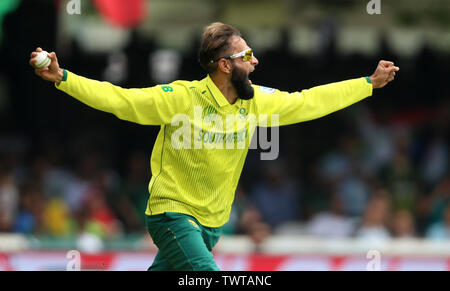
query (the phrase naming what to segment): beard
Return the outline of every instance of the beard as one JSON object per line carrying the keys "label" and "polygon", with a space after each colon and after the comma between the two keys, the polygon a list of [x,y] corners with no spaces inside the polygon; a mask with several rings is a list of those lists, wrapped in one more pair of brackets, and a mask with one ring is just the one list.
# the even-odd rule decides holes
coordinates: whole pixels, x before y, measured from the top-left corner
{"label": "beard", "polygon": [[232,72],[231,80],[231,84],[232,83],[238,95],[238,98],[245,100],[253,99],[254,95],[254,89],[251,85],[249,80],[248,75],[244,70],[238,69],[235,65]]}

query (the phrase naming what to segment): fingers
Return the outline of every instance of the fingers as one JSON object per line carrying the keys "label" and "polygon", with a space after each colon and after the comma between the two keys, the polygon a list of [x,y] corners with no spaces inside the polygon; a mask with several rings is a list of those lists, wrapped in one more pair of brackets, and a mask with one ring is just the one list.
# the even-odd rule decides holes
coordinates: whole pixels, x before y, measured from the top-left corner
{"label": "fingers", "polygon": [[393,81],[396,75],[396,71],[397,71],[399,70],[392,69],[389,74],[386,80],[388,82],[389,82]]}
{"label": "fingers", "polygon": [[43,51],[42,48],[38,47],[37,49],[36,47],[36,50],[30,54],[31,59],[32,58],[36,57],[38,53]]}
{"label": "fingers", "polygon": [[381,66],[386,68],[394,65],[394,63],[390,61],[381,60],[379,63]]}
{"label": "fingers", "polygon": [[400,70],[399,67],[393,66],[388,68],[389,73],[396,72],[398,72]]}
{"label": "fingers", "polygon": [[41,77],[42,77],[42,74],[50,69],[47,67],[44,68],[39,69],[35,69],[35,74]]}
{"label": "fingers", "polygon": [[381,60],[380,63],[381,71],[383,71],[386,76],[386,79],[390,81],[391,77],[393,78],[396,75],[394,74],[400,70],[400,68],[396,66],[395,66],[393,62]]}
{"label": "fingers", "polygon": [[30,59],[29,64],[34,67],[34,64],[38,61],[35,59],[38,54],[38,53],[43,51],[42,48],[38,47],[35,51],[30,54]]}
{"label": "fingers", "polygon": [[40,72],[48,71],[50,69],[47,67],[43,67],[45,68],[35,69]]}
{"label": "fingers", "polygon": [[381,60],[379,63],[380,66],[386,69],[389,69],[389,72],[393,70],[395,71],[399,71],[400,70],[399,67],[395,66],[393,62],[389,61]]}
{"label": "fingers", "polygon": [[52,61],[56,61],[58,59],[56,57],[56,53],[54,52],[52,52],[48,54],[48,56]]}

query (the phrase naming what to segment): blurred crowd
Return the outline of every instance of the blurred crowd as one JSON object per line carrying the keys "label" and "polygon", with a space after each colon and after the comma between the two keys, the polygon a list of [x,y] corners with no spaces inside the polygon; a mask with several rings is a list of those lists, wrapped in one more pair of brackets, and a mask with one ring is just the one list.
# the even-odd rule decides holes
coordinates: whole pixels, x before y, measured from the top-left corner
{"label": "blurred crowd", "polygon": [[29,159],[22,152],[13,150],[1,156],[0,161],[0,232],[14,232],[35,235],[48,235],[54,237],[73,237],[85,232],[93,234],[103,239],[138,231],[144,231],[144,214],[148,193],[147,189],[149,176],[149,154],[139,151],[132,151],[126,158],[126,172],[125,176],[120,176],[111,168],[105,166],[104,156],[99,152],[88,150],[80,154],[72,167],[60,163],[58,144],[48,144],[50,152],[42,153],[30,157],[29,164],[22,165],[22,159]]}
{"label": "blurred crowd", "polygon": [[[311,146],[318,147],[318,143],[325,143],[328,150],[315,152],[303,144],[302,139],[294,134],[296,128],[288,127],[280,133],[281,157],[272,161],[259,161],[258,150],[251,150],[238,188],[229,223],[224,226],[225,234],[248,234],[258,243],[273,234],[303,235],[327,238],[340,238],[353,237],[369,239],[408,238],[450,239],[450,190],[448,129],[450,112],[450,103],[444,102],[422,126],[410,126],[400,121],[375,119],[365,105],[319,120],[303,125],[308,129],[315,122],[314,130],[323,130],[325,135],[319,139],[305,135],[303,139],[313,138]],[[56,237],[74,237],[81,233],[91,233],[104,240],[138,232],[145,233],[144,213],[148,196],[148,183],[151,176],[149,165],[150,149],[129,151],[122,156],[114,156],[95,147],[89,135],[62,143],[57,135],[43,134],[36,145],[28,144],[26,138],[0,138],[0,231]],[[337,123],[344,117],[351,126],[334,138],[325,136],[330,120]],[[298,142],[288,142],[292,137]]]}
{"label": "blurred crowd", "polygon": [[[261,161],[259,153],[263,149],[250,150],[236,194],[229,222],[224,227],[224,234],[248,234],[257,243],[272,235],[301,235],[328,238],[342,238],[353,237],[367,239],[408,238],[450,239],[449,95],[450,56],[424,46],[415,57],[404,57],[393,54],[385,40],[381,40],[381,48],[377,56],[354,54],[340,55],[336,49],[333,29],[329,30],[325,22],[322,48],[309,56],[296,54],[289,49],[289,38],[283,32],[280,44],[273,48],[255,53],[260,63],[251,77],[253,83],[290,91],[295,91],[327,83],[371,74],[381,58],[394,61],[401,69],[395,81],[369,98],[344,110],[310,122],[280,128],[280,155],[276,161]],[[150,154],[159,128],[141,126],[119,120],[111,115],[91,109],[37,78],[28,64],[28,56],[38,45],[52,51],[56,46],[56,14],[45,16],[20,9],[4,19],[4,37],[0,51],[9,57],[0,59],[0,232],[22,233],[28,235],[68,238],[87,232],[105,240],[135,233],[146,233],[144,214],[148,197],[148,183],[151,177]],[[134,32],[126,48],[107,54],[91,54],[84,52],[76,41],[68,42],[57,50],[60,64],[71,71],[90,78],[105,80],[124,87],[146,87],[176,79],[201,79],[205,76],[196,59],[198,37],[187,45],[192,48],[184,54],[159,47],[150,39],[144,39]],[[33,25],[32,17],[39,17],[40,26]]]}
{"label": "blurred crowd", "polygon": [[[286,235],[301,235],[324,238],[357,238],[371,240],[422,238],[434,240],[450,239],[450,190],[449,149],[450,101],[445,101],[434,111],[430,118],[418,125],[412,125],[404,122],[419,113],[412,112],[398,119],[392,118],[385,120],[374,118],[365,105],[361,105],[354,109],[356,115],[347,119],[352,126],[347,126],[347,131],[339,134],[335,139],[324,136],[322,140],[315,140],[316,146],[321,142],[327,143],[329,148],[311,159],[309,163],[298,166],[296,162],[306,160],[307,152],[302,152],[302,139],[298,137],[298,149],[280,159],[264,163],[257,183],[242,184],[238,191],[235,203],[233,231],[250,234],[257,243],[271,234]],[[325,120],[314,129],[329,133],[329,125]],[[346,112],[339,115],[346,118],[352,112]]]}

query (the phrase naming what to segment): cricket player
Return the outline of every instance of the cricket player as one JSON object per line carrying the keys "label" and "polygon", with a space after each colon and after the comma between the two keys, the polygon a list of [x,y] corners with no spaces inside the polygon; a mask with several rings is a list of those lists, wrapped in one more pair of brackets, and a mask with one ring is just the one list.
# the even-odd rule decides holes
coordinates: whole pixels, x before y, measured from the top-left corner
{"label": "cricket player", "polygon": [[149,270],[219,270],[211,253],[220,236],[221,228],[228,220],[237,185],[254,131],[256,126],[281,126],[316,119],[346,107],[372,95],[373,88],[381,88],[394,79],[399,68],[389,61],[380,61],[373,75],[315,87],[310,89],[291,93],[253,84],[249,78],[259,62],[237,28],[217,22],[206,27],[198,54],[199,63],[207,72],[205,79],[192,81],[179,81],[147,88],[124,89],[107,82],[101,82],[83,77],[60,67],[55,52],[50,53],[51,64],[48,68],[36,69],[34,65],[39,48],[31,54],[30,64],[35,68],[35,73],[45,80],[53,82],[57,88],[93,108],[113,114],[121,119],[144,125],[159,125],[160,129],[151,156],[151,167],[152,177],[149,183],[149,197],[146,211],[148,231],[159,250]]}

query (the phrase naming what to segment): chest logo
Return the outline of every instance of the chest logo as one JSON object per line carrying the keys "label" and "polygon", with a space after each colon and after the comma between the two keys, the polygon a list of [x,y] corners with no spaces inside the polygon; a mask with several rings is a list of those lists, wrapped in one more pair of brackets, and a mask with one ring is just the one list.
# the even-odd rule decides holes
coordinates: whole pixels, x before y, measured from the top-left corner
{"label": "chest logo", "polygon": [[275,89],[273,88],[263,86],[259,86],[260,90],[265,93],[273,94],[275,91]]}

